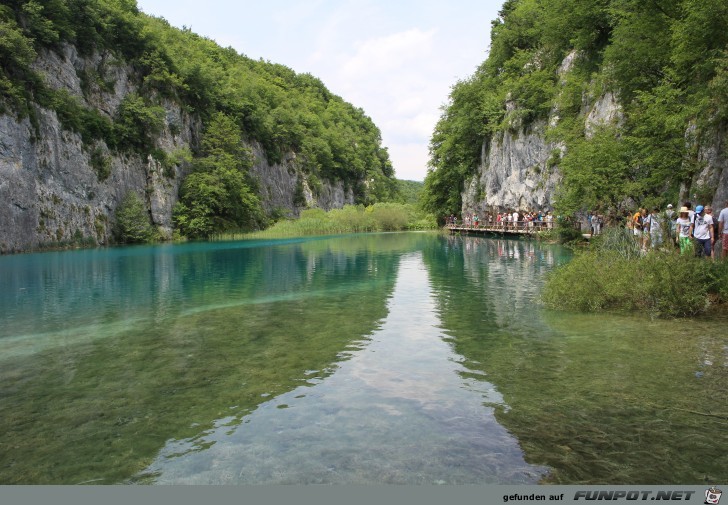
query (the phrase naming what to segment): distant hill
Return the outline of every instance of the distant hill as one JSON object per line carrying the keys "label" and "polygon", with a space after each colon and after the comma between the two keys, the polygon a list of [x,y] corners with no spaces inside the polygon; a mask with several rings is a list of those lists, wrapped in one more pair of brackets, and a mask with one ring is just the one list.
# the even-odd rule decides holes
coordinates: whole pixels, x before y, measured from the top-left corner
{"label": "distant hill", "polygon": [[402,203],[415,205],[419,205],[420,198],[424,187],[424,182],[420,181],[403,180],[397,179],[398,194],[396,200]]}

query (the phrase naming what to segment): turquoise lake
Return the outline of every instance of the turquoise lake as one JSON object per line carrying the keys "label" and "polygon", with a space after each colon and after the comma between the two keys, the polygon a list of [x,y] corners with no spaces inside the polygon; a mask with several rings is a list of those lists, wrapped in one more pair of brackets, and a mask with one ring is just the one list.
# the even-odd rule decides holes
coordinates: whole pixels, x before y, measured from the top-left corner
{"label": "turquoise lake", "polygon": [[194,243],[0,256],[0,484],[713,484],[728,480],[728,319],[716,316],[690,320],[653,320],[641,315],[577,314],[546,310],[538,299],[547,273],[570,258],[568,250],[530,240],[451,236],[433,233],[388,233],[289,240]]}

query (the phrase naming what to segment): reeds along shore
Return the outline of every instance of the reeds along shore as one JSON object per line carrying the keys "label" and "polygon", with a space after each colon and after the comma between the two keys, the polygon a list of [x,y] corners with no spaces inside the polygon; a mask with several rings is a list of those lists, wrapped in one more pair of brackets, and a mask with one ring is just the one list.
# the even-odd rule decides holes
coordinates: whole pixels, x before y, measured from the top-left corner
{"label": "reeds along shore", "polygon": [[378,203],[367,207],[360,205],[345,206],[341,209],[334,209],[327,212],[321,209],[310,209],[302,211],[299,219],[288,219],[279,221],[268,229],[251,233],[233,233],[220,235],[215,239],[274,238],[297,237],[305,236],[370,232],[416,230],[429,230],[438,228],[434,216],[424,214],[415,207],[409,204],[389,203]]}
{"label": "reeds along shore", "polygon": [[600,237],[595,237],[586,249],[578,252],[570,262],[556,269],[548,276],[542,295],[544,303],[553,308],[588,312],[609,310],[614,311],[642,312],[652,317],[692,317],[716,311],[723,312],[728,305],[728,260],[713,261],[691,255],[681,254],[668,242],[661,248],[643,250],[641,245],[625,228],[607,228]]}

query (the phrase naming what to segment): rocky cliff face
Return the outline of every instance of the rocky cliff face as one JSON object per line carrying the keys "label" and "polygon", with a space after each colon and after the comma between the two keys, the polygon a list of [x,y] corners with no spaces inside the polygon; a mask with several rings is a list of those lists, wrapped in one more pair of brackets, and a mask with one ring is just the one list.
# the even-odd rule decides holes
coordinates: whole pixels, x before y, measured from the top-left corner
{"label": "rocky cliff face", "polygon": [[[179,185],[188,168],[184,163],[167,168],[151,157],[113,153],[102,141],[92,146],[85,144],[79,135],[64,129],[55,112],[38,108],[34,124],[27,118],[19,119],[13,114],[0,114],[0,253],[27,251],[56,243],[81,240],[103,244],[110,242],[116,207],[127,192],[136,192],[146,203],[152,223],[167,237],[172,234],[172,209],[177,200]],[[139,91],[132,69],[109,54],[97,54],[87,57],[79,56],[74,47],[66,45],[61,51],[41,54],[34,65],[52,89],[67,91],[87,107],[92,107],[111,119],[125,96]],[[329,210],[353,202],[353,194],[340,183],[322,181],[313,187],[291,154],[280,164],[270,165],[259,145],[251,146],[256,164],[251,170],[260,183],[259,189],[264,208],[268,211],[296,215],[303,206],[318,206]],[[154,145],[168,153],[197,145],[202,127],[201,123],[171,100],[161,100],[166,113],[165,126]],[[99,176],[92,159],[94,154],[104,160],[110,170],[107,178]],[[83,76],[96,75],[108,85],[89,83]]]}
{"label": "rocky cliff face", "polygon": [[4,253],[24,251],[52,243],[84,239],[106,244],[110,237],[114,211],[126,192],[132,191],[144,196],[154,223],[168,233],[171,229],[171,208],[175,200],[181,168],[176,168],[174,177],[163,176],[158,163],[135,156],[109,156],[110,176],[101,182],[91,165],[91,156],[78,135],[68,132],[62,128],[54,112],[39,111],[37,134],[27,118],[18,122],[13,116],[0,115],[0,224],[0,251]]}
{"label": "rocky cliff face", "polygon": [[[522,210],[552,210],[554,193],[560,181],[558,163],[560,154],[567,148],[561,144],[547,141],[545,132],[549,126],[555,126],[560,119],[558,111],[552,110],[547,121],[538,121],[526,127],[515,127],[485,140],[481,152],[481,161],[476,174],[466,182],[462,197],[462,213],[482,213],[486,211],[513,209]],[[712,133],[699,150],[699,160],[703,170],[693,178],[691,186],[683,189],[681,199],[711,203],[715,209],[723,208],[728,198],[728,148],[725,131],[717,131]],[[584,118],[585,134],[589,137],[597,126],[609,124],[620,125],[624,119],[621,106],[613,93],[609,92],[597,97],[585,97],[580,116]],[[576,55],[572,52],[564,61],[558,72],[563,76],[572,66]],[[506,103],[507,112],[514,108]]]}
{"label": "rocky cliff face", "polygon": [[[728,204],[728,133],[722,128],[712,132],[710,140],[699,151],[698,155],[699,163],[703,168],[694,180],[692,188],[683,188],[682,194],[683,200],[691,199],[695,201],[705,201],[711,204],[711,195],[715,215]],[[714,194],[709,188],[717,188]]]}
{"label": "rocky cliff face", "polygon": [[[560,181],[558,166],[559,157],[567,148],[562,144],[546,140],[546,128],[556,126],[560,120],[559,111],[553,108],[547,120],[535,122],[526,127],[515,125],[510,129],[485,140],[482,147],[481,162],[476,174],[466,184],[463,199],[463,213],[482,212],[489,210],[552,210],[554,192]],[[584,100],[582,115],[585,119],[585,129],[587,136],[599,125],[622,122],[622,110],[613,94],[607,93],[603,96]],[[579,54],[575,51],[567,55],[557,72],[562,80],[575,64]],[[515,107],[512,103],[506,103],[507,113],[513,112]]]}
{"label": "rocky cliff face", "polygon": [[463,196],[463,214],[473,212],[482,213],[493,208],[526,210],[549,208],[553,192],[559,179],[558,172],[551,160],[552,154],[558,152],[559,146],[546,141],[544,135],[546,124],[541,122],[520,131],[509,131],[499,134],[488,140],[482,145],[481,163],[477,174],[467,183]]}
{"label": "rocky cliff face", "polygon": [[335,208],[341,208],[345,205],[354,203],[354,195],[352,190],[345,188],[342,181],[331,182],[326,180],[319,184],[312,180],[301,168],[297,162],[295,153],[288,153],[280,164],[269,164],[262,147],[256,142],[250,146],[255,162],[250,172],[259,183],[261,201],[265,211],[270,214],[280,214],[292,216],[297,216],[302,208],[311,207],[316,207],[328,210]]}

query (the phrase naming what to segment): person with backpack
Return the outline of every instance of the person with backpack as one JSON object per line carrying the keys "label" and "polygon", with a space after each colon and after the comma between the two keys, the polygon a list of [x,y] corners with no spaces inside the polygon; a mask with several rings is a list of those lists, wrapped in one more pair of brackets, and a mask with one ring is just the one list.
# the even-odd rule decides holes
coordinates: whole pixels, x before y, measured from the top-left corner
{"label": "person with backpack", "polygon": [[710,259],[712,256],[712,246],[715,241],[712,216],[704,213],[704,205],[698,205],[695,210],[695,213],[691,229],[692,234],[696,242],[698,256],[704,256]]}

